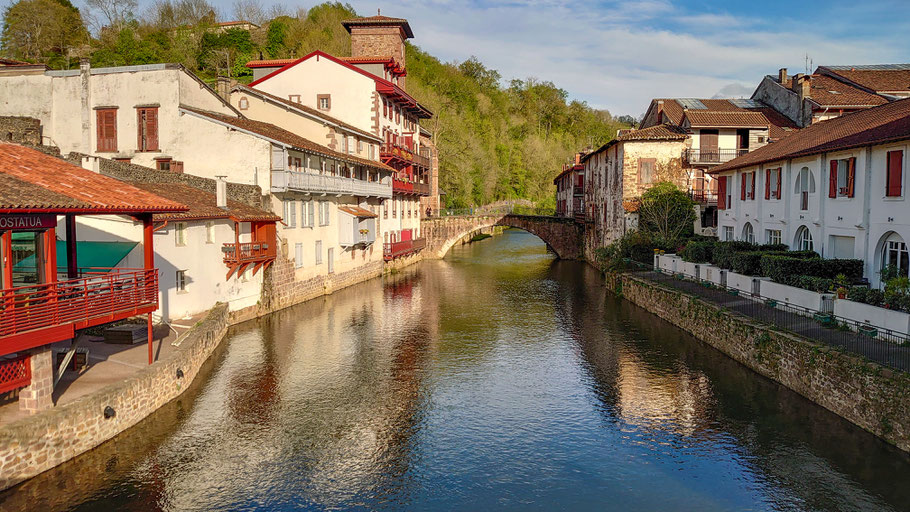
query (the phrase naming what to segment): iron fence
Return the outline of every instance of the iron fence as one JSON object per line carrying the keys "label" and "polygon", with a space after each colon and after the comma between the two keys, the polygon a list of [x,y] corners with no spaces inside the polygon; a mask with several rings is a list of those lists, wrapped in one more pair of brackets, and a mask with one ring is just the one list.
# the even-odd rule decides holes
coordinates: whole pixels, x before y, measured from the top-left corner
{"label": "iron fence", "polygon": [[826,312],[822,312],[797,305],[736,289],[725,287],[712,283],[692,280],[680,274],[670,274],[636,262],[627,262],[633,274],[694,295],[734,312],[739,313],[775,327],[810,339],[838,350],[852,353],[897,370],[910,371],[910,338],[908,334],[862,323]]}

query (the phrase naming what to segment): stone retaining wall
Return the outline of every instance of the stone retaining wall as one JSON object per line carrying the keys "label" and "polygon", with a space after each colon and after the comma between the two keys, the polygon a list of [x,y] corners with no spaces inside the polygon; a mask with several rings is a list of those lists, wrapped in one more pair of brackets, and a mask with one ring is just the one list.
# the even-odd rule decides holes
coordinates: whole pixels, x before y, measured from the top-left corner
{"label": "stone retaining wall", "polygon": [[295,268],[293,260],[279,254],[275,261],[266,272],[263,284],[262,309],[270,313],[332,292],[382,275],[383,271],[383,261],[371,262],[346,272],[323,275],[300,281],[295,279]]}
{"label": "stone retaining wall", "polygon": [[799,336],[781,331],[692,296],[631,275],[608,276],[607,284],[634,303],[685,330],[754,371],[783,385],[905,451],[910,451],[910,375],[889,369],[855,356],[841,352]]}
{"label": "stone retaining wall", "polygon": [[[166,359],[155,363],[123,381],[111,385],[75,401],[20,420],[0,428],[0,489],[5,489],[45,471],[95,447],[135,425],[162,406],[180,395],[191,383],[201,367],[220,343],[232,319],[226,304],[219,304],[210,311],[208,315],[187,333],[180,346]],[[113,416],[104,417],[107,406],[113,410]]]}

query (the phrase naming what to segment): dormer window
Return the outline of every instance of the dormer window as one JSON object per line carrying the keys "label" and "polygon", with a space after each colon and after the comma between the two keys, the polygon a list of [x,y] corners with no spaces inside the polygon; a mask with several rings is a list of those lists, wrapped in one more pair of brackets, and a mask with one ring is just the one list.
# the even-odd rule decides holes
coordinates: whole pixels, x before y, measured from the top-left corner
{"label": "dormer window", "polygon": [[238,102],[238,108],[241,110],[247,110],[249,105],[249,100],[245,97],[241,97]]}
{"label": "dormer window", "polygon": [[292,94],[294,95],[289,95],[289,101],[296,103],[301,103],[301,96],[298,94]]}

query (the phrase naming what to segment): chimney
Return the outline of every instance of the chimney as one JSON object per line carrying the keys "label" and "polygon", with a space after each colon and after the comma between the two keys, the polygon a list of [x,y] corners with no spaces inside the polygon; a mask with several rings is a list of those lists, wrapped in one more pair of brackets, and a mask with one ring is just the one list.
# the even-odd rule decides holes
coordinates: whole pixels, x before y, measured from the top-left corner
{"label": "chimney", "polygon": [[791,85],[791,90],[798,93],[799,89],[798,85],[804,75],[803,73],[799,73],[793,77]]}
{"label": "chimney", "polygon": [[83,156],[81,159],[81,166],[85,169],[99,174],[101,173],[100,166],[100,158],[92,156]]}
{"label": "chimney", "polygon": [[786,86],[787,78],[788,80],[787,68],[783,68],[779,69],[779,83],[785,86]]}
{"label": "chimney", "polygon": [[92,128],[91,121],[92,119],[90,87],[90,61],[86,58],[80,58],[80,85],[81,131],[82,131],[80,151],[87,153],[92,151]]}
{"label": "chimney", "polygon": [[575,164],[577,165],[581,163],[580,161],[582,157],[583,153],[579,153],[581,152],[575,154]]}
{"label": "chimney", "polygon": [[216,177],[216,205],[218,208],[227,209],[227,187],[226,176],[220,175]]}
{"label": "chimney", "polygon": [[658,100],[657,103],[657,124],[663,124],[663,104],[664,104],[663,100]]}
{"label": "chimney", "polygon": [[811,97],[811,76],[799,74],[794,84],[794,88],[798,95],[801,103],[805,99]]}
{"label": "chimney", "polygon": [[216,79],[216,91],[219,96],[227,102],[230,103],[230,97],[231,81],[228,77],[218,76]]}

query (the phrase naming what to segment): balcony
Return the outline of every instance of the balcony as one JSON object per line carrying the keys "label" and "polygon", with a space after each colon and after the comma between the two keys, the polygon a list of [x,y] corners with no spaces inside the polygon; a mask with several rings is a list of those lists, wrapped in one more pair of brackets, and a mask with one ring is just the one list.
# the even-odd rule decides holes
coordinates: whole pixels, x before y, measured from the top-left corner
{"label": "balcony", "polygon": [[267,265],[274,261],[277,255],[276,244],[272,243],[258,242],[248,242],[244,243],[224,243],[222,249],[224,262],[230,269],[227,275],[228,279],[235,271],[239,274],[243,272],[248,266],[255,265],[254,274],[262,267]]}
{"label": "balcony", "polygon": [[579,195],[583,195],[584,193],[584,186],[582,185],[575,185],[573,188],[573,194],[577,196]]}
{"label": "balcony", "polygon": [[385,243],[383,247],[383,255],[385,260],[388,261],[412,254],[418,252],[426,247],[426,239],[424,238],[415,239],[389,243]]}
{"label": "balcony", "polygon": [[425,183],[418,183],[405,180],[398,178],[394,178],[392,188],[393,192],[397,194],[411,194],[429,196],[430,194],[430,185]]}
{"label": "balcony", "polygon": [[387,183],[375,182],[370,182],[358,179],[309,173],[296,171],[273,170],[271,174],[271,192],[286,192],[291,191],[312,194],[327,194],[385,198],[392,198],[392,188]]}
{"label": "balcony", "polygon": [[94,268],[83,273],[83,277],[53,283],[25,286],[0,290],[0,353],[6,354],[73,337],[76,330],[95,326],[154,311],[158,308],[158,269],[104,269]]}
{"label": "balcony", "polygon": [[717,191],[711,190],[689,190],[689,197],[697,203],[702,204],[716,204],[718,199]]}
{"label": "balcony", "polygon": [[744,155],[750,151],[747,149],[711,149],[707,150],[697,149],[687,149],[684,153],[684,157],[686,161],[691,164],[718,164],[727,162],[737,157]]}
{"label": "balcony", "polygon": [[430,169],[431,164],[430,159],[426,156],[421,155],[416,152],[414,147],[399,143],[384,142],[380,147],[380,157],[383,162],[396,168],[401,168],[410,165],[415,165]]}

